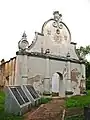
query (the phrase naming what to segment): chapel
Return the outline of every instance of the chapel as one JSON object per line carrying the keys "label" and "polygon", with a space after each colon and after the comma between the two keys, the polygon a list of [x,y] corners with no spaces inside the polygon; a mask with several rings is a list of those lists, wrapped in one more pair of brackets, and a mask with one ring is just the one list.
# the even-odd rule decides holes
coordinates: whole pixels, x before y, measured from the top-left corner
{"label": "chapel", "polygon": [[79,56],[77,55],[76,50],[76,43],[72,42],[71,34],[69,29],[66,24],[62,21],[62,14],[59,13],[59,11],[55,11],[52,18],[44,22],[43,26],[42,24],[41,32],[35,32],[35,36],[31,44],[29,44],[29,41],[25,32],[23,34],[21,39],[18,43],[18,51],[16,52],[16,56],[14,59],[14,66],[13,70],[14,70],[13,74],[9,74],[9,80],[8,85],[20,85],[29,84],[33,85],[37,92],[41,94],[54,95],[62,97],[64,97],[67,95],[71,96],[74,95],[79,95],[84,93],[86,89],[86,84],[85,67],[85,63],[83,59]]}

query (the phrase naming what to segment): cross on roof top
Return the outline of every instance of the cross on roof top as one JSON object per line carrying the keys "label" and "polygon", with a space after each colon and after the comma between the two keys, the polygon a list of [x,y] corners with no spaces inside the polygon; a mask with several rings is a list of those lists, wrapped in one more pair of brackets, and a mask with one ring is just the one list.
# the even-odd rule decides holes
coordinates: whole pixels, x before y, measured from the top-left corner
{"label": "cross on roof top", "polygon": [[62,15],[63,14],[59,14],[59,11],[55,11],[53,12],[54,18],[57,22],[58,21],[61,19]]}

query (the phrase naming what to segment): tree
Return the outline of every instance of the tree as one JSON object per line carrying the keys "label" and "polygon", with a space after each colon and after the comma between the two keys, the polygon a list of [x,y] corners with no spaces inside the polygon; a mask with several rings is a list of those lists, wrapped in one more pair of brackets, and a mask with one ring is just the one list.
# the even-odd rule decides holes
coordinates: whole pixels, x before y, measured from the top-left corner
{"label": "tree", "polygon": [[77,55],[81,57],[85,60],[86,70],[86,81],[87,79],[86,84],[87,89],[90,89],[90,62],[87,61],[86,57],[89,53],[90,55],[90,45],[89,45],[85,47],[82,47],[82,46],[78,49],[76,49],[76,51]]}
{"label": "tree", "polygon": [[90,45],[89,45],[85,47],[84,47],[81,46],[80,48],[76,49],[76,51],[77,55],[81,57],[85,60],[86,60],[86,57],[89,53],[90,55]]}

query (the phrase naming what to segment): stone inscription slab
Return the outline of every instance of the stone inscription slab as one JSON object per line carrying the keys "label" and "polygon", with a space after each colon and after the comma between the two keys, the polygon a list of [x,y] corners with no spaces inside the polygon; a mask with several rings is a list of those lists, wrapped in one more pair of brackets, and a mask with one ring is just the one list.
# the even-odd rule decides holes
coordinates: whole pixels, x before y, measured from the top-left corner
{"label": "stone inscription slab", "polygon": [[18,86],[16,87],[20,94],[23,98],[26,103],[29,102],[28,98],[27,97],[20,86]]}
{"label": "stone inscription slab", "polygon": [[24,103],[23,99],[21,97],[16,88],[10,88],[15,97],[20,105],[23,105]]}

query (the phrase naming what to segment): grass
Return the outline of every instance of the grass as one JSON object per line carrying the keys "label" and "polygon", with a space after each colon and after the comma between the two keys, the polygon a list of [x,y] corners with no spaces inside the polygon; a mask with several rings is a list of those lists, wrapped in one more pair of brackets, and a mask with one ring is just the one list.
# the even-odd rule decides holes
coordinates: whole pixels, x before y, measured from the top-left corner
{"label": "grass", "polygon": [[[23,120],[25,118],[22,116],[18,116],[10,114],[4,112],[4,107],[5,99],[5,95],[3,91],[0,91],[0,120]],[[50,98],[42,97],[41,100],[41,104],[43,104],[47,103],[52,99]]]}
{"label": "grass", "polygon": [[4,112],[4,106],[5,100],[5,96],[4,92],[0,91],[0,120],[23,120],[23,117],[21,116],[17,116],[10,114]]}
{"label": "grass", "polygon": [[[78,107],[83,108],[85,106],[89,105],[90,103],[90,90],[89,90],[87,95],[83,96],[75,96],[68,98],[67,97],[66,103],[66,107],[69,108],[74,108],[75,107],[80,108]],[[4,92],[0,92],[0,120],[21,120],[25,119],[21,116],[17,116],[10,114],[5,113],[4,110],[5,95]],[[68,118],[65,119],[67,120],[83,120],[84,119],[83,116],[79,115],[80,116],[72,116]],[[41,104],[44,104],[49,102],[52,98],[50,98],[42,97],[41,100]]]}
{"label": "grass", "polygon": [[87,95],[81,96],[75,96],[68,98],[67,97],[66,103],[66,107],[69,108],[77,107],[84,108],[82,107],[90,105],[90,90],[89,90]]}
{"label": "grass", "polygon": [[[90,90],[86,91],[88,92],[88,94],[83,96],[75,96],[68,98],[67,97],[66,103],[66,107],[71,109],[76,108],[78,112],[78,108],[81,108],[82,109],[86,106],[90,106]],[[73,116],[67,117],[66,118],[65,120],[84,120],[84,115],[77,115]]]}
{"label": "grass", "polygon": [[74,116],[68,117],[64,120],[84,120],[84,116],[81,115],[77,116],[78,115]]}
{"label": "grass", "polygon": [[48,98],[42,97],[41,100],[41,104],[45,104],[52,100],[52,98]]}

